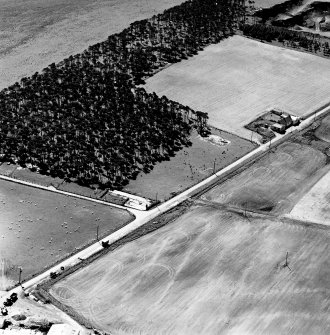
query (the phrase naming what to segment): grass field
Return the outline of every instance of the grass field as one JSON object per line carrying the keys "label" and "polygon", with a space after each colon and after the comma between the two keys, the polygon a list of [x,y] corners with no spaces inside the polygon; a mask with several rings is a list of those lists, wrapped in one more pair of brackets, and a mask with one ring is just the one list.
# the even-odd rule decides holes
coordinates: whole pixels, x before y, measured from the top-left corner
{"label": "grass field", "polygon": [[[156,164],[151,172],[147,173],[141,172],[135,180],[130,180],[129,184],[124,188],[124,191],[152,199],[165,200],[197,183],[213,174],[214,169],[218,171],[246,154],[255,148],[256,144],[232,134],[211,127],[212,134],[230,142],[228,144],[220,145],[214,144],[198,135],[194,130],[189,140],[193,143],[190,147],[186,147],[177,152],[169,161],[165,161]],[[67,183],[62,179],[31,172],[28,168],[22,169],[17,165],[4,163],[0,165],[0,174],[47,187],[52,186],[60,190],[98,199],[104,194],[104,190],[96,190],[73,183]],[[107,196],[101,199],[107,201]],[[114,199],[109,199],[110,203]]]}
{"label": "grass field", "polygon": [[324,167],[326,163],[326,155],[310,146],[289,142],[281,145],[272,152],[263,157],[246,169],[237,175],[210,190],[202,196],[203,199],[226,205],[254,210],[262,210],[266,212],[281,213],[290,211],[302,194],[311,187],[319,179]]}
{"label": "grass field", "polygon": [[169,98],[189,106],[196,110],[200,110],[209,114],[209,123],[217,128],[225,130],[249,139],[252,133],[243,127],[271,107],[278,107],[284,110],[300,116],[306,115],[330,100],[328,92],[330,88],[330,69],[328,60],[309,54],[277,47],[252,40],[239,36],[234,36],[223,41],[216,45],[210,46],[196,56],[171,66],[148,79],[145,86],[149,92],[155,91],[159,95],[165,95]]}
{"label": "grass field", "polygon": [[229,141],[230,143],[220,146],[209,142],[194,132],[191,137],[192,146],[184,148],[176,153],[175,157],[171,157],[170,161],[164,161],[155,165],[153,170],[147,174],[141,172],[138,176],[136,180],[131,180],[129,184],[124,188],[124,191],[152,199],[165,200],[169,198],[175,194],[179,193],[213,174],[214,170],[218,171],[254,149],[256,145],[246,140],[226,132],[217,130],[213,128],[211,133]]}
{"label": "grass field", "polygon": [[134,218],[127,211],[102,205],[98,205],[91,202],[73,198],[38,189],[1,180],[0,185],[0,263],[5,263],[6,283],[0,277],[0,290],[6,286],[18,281],[18,266],[23,268],[22,278],[25,279],[39,272],[51,264],[61,259],[96,239],[96,227],[99,226],[100,234],[104,235],[119,229]]}
{"label": "grass field", "polygon": [[290,213],[289,217],[305,221],[309,221],[327,225],[330,225],[330,169],[328,168],[328,172],[313,187],[309,192],[305,194],[303,198],[298,202]]}
{"label": "grass field", "polygon": [[[329,244],[330,240],[329,231],[262,218],[252,218],[248,220],[242,216],[205,206],[201,207],[195,206],[175,221],[139,239],[126,244],[55,284],[51,289],[52,295],[64,304],[72,307],[91,322],[94,327],[116,334],[190,334],[289,334],[330,334],[329,303]],[[289,254],[289,268],[284,266],[287,251]]]}

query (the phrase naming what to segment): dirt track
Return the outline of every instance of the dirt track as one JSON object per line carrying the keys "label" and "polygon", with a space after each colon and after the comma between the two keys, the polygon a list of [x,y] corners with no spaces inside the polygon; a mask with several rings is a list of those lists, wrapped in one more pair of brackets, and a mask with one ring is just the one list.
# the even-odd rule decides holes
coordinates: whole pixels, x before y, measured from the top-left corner
{"label": "dirt track", "polygon": [[[328,334],[330,330],[330,321],[328,313],[329,275],[329,231],[308,228],[298,225],[285,224],[274,220],[246,218],[207,207],[195,207],[171,224],[125,245],[66,278],[54,286],[51,291],[56,298],[75,309],[92,322],[95,327],[118,334],[284,334],[290,328],[292,334]],[[289,254],[289,268],[283,266],[287,250]]]}

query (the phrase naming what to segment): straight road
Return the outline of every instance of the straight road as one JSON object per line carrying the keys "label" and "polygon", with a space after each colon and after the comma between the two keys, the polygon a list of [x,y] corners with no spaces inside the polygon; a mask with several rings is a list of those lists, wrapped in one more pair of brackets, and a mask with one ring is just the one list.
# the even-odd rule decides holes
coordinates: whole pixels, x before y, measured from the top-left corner
{"label": "straight road", "polygon": [[[330,112],[330,105],[310,116],[301,122],[299,126],[290,128],[286,134],[281,135],[277,134],[276,138],[270,142],[262,145],[243,157],[211,176],[164,203],[148,211],[139,211],[116,205],[115,207],[119,207],[127,210],[134,214],[136,219],[127,225],[98,242],[97,242],[67,259],[41,274],[23,283],[25,289],[30,289],[43,281],[43,280],[48,279],[51,272],[57,272],[61,267],[68,268],[78,263],[103,249],[100,242],[107,241],[111,244],[117,241],[159,215],[175,207],[206,187],[214,183],[220,178],[242,166],[251,160],[266,152],[272,147],[276,146],[288,139],[308,126],[319,118]],[[112,205],[95,199],[70,194],[68,195],[73,196],[108,205]],[[17,292],[22,289],[16,288],[7,293],[9,295],[13,292]],[[12,178],[0,176],[0,179],[12,180]],[[49,190],[41,186],[32,184],[31,186]],[[57,192],[66,194],[67,192],[61,191]],[[18,182],[15,178],[13,182]]]}

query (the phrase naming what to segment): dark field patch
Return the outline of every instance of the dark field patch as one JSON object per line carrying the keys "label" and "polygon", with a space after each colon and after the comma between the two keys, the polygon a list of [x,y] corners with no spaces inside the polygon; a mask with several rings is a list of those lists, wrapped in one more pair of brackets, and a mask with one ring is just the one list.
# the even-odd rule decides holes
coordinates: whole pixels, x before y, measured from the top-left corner
{"label": "dark field patch", "polygon": [[326,165],[327,157],[324,153],[307,145],[292,142],[288,142],[281,145],[258,160],[242,172],[205,193],[202,197],[207,200],[244,209],[268,212],[284,212],[293,206],[296,197],[299,197],[301,190],[314,183],[318,172]]}

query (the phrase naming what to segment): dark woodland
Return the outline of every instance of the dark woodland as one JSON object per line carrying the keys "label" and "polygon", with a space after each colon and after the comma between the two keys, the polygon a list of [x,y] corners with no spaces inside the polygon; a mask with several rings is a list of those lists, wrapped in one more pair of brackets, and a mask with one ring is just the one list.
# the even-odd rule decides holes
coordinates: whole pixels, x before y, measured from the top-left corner
{"label": "dark woodland", "polygon": [[0,152],[2,161],[13,161],[34,171],[91,187],[119,189],[125,185],[141,171],[149,172],[157,162],[170,159],[181,147],[190,145],[189,136],[193,127],[203,135],[207,134],[207,114],[193,110],[169,99],[148,93],[140,86],[146,79],[167,65],[194,55],[211,43],[218,43],[224,38],[233,34],[244,14],[244,2],[225,0],[192,0],[170,9],[149,19],[135,22],[120,33],[109,36],[107,40],[91,46],[82,53],[70,57],[57,64],[53,63],[41,71],[16,83],[0,92]]}

